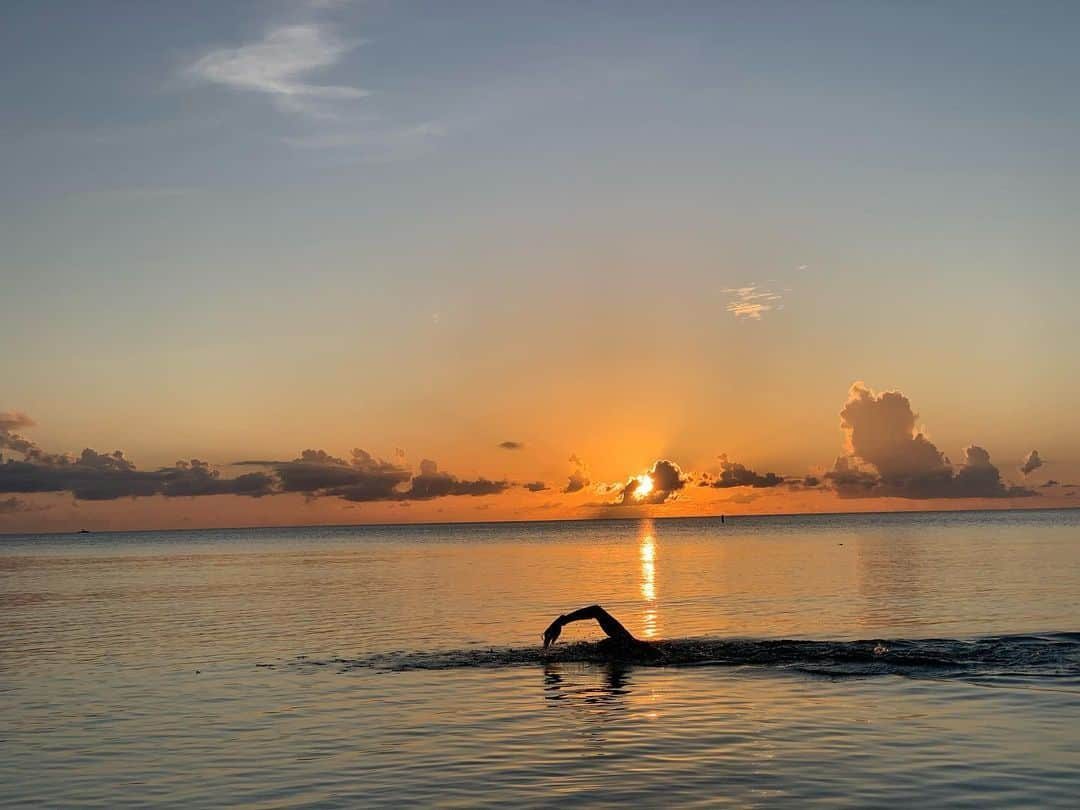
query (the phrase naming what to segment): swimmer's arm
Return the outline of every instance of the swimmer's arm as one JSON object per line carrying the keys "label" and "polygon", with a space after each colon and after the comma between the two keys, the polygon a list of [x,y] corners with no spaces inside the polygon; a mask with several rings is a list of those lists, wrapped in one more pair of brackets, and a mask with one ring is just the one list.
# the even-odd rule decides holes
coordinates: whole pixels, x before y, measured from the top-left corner
{"label": "swimmer's arm", "polygon": [[621,623],[599,605],[592,605],[557,617],[544,632],[544,647],[546,648],[556,641],[561,633],[562,627],[571,622],[590,619],[595,620],[606,634],[617,641],[627,644],[640,644]]}

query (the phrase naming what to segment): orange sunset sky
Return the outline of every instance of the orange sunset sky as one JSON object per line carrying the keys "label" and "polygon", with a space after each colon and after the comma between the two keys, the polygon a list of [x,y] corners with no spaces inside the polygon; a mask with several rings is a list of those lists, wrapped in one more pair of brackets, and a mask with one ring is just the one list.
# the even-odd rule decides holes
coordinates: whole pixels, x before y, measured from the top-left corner
{"label": "orange sunset sky", "polygon": [[1038,24],[1002,13],[973,27],[959,8],[821,5],[812,15],[753,4],[628,8],[619,16],[571,6],[558,14],[449,6],[412,15],[407,4],[235,4],[183,21],[181,9],[126,7],[121,21],[89,7],[54,21],[43,6],[21,5],[4,41],[3,187],[0,191],[0,532],[969,508],[1080,506],[1080,375],[1075,374],[1077,275],[1076,50],[1047,10]]}

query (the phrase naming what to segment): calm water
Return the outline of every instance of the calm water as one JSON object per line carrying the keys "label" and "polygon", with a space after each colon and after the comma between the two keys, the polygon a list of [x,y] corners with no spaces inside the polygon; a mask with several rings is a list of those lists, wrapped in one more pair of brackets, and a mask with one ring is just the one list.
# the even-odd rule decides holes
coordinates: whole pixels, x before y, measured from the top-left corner
{"label": "calm water", "polygon": [[[9,804],[348,806],[398,803],[551,805],[559,802],[768,805],[1078,806],[1080,774],[1080,511],[695,520],[184,532],[0,538],[0,803]],[[536,650],[542,629],[559,613],[599,601],[640,637],[663,641],[665,667],[594,663],[597,628],[575,623],[549,657]]]}

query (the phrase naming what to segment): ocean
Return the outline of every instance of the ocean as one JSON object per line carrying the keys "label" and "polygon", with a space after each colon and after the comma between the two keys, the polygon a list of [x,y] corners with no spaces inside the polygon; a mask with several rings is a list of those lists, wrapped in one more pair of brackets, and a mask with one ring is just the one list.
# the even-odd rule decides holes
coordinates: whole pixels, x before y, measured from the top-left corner
{"label": "ocean", "polygon": [[[255,529],[0,537],[0,805],[337,807],[411,805],[470,806],[800,806],[1077,807],[1080,794],[1080,510],[1010,511],[446,525]],[[597,602],[662,653],[655,663],[610,662],[594,645],[603,635],[591,622],[569,625],[552,651],[540,650],[541,632],[557,615]]]}

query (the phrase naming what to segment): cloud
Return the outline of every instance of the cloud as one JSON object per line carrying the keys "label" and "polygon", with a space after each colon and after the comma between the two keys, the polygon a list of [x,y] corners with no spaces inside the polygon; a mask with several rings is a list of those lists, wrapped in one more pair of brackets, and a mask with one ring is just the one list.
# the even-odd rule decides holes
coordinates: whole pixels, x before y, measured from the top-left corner
{"label": "cloud", "polygon": [[949,460],[924,434],[916,430],[917,414],[912,410],[909,399],[897,390],[877,395],[862,383],[856,382],[850,390],[849,397],[840,414],[842,427],[847,435],[847,454],[838,458],[832,470],[823,476],[841,497],[897,497],[914,499],[1026,497],[1037,494],[1032,490],[1005,484],[985,448],[973,444],[965,449],[963,464],[955,469]]}
{"label": "cloud", "polygon": [[420,474],[413,477],[409,488],[398,497],[404,500],[424,500],[447,496],[478,496],[498,494],[506,490],[511,485],[506,481],[494,481],[483,478],[472,480],[461,480],[447,473],[439,472],[436,463],[430,460],[422,460],[420,467]]}
{"label": "cloud", "polygon": [[690,476],[683,473],[678,465],[668,460],[657,460],[649,471],[642,475],[629,478],[619,493],[619,498],[613,505],[661,504],[675,498],[678,491],[684,488],[690,480]]}
{"label": "cloud", "polygon": [[498,446],[502,449],[509,450],[516,450],[523,449],[525,445],[521,442],[509,440],[501,442]]}
{"label": "cloud", "polygon": [[591,481],[585,464],[576,454],[572,454],[569,458],[569,462],[574,465],[574,469],[568,477],[568,484],[561,490],[565,494],[571,494],[582,490],[586,487],[590,485]]}
{"label": "cloud", "polygon": [[21,436],[13,431],[29,427],[33,427],[36,423],[28,416],[19,412],[0,412],[0,450],[7,449],[28,456],[43,457],[47,456],[34,442]]}
{"label": "cloud", "polygon": [[271,494],[275,482],[265,473],[248,473],[232,478],[222,479],[218,470],[212,469],[208,463],[195,459],[188,461],[178,461],[172,470],[163,470],[165,481],[161,494],[167,497],[191,497],[228,494],[258,497]]}
{"label": "cloud", "polygon": [[333,496],[358,502],[394,499],[399,488],[412,478],[408,469],[393,463],[377,459],[362,449],[357,448],[352,451],[350,460],[335,457],[322,450],[307,449],[292,461],[244,461],[237,464],[264,466],[272,470],[280,491],[288,493],[301,493],[311,496]]}
{"label": "cloud", "polygon": [[784,478],[772,472],[761,475],[741,464],[729,461],[727,455],[720,455],[721,469],[719,475],[713,476],[705,473],[698,485],[717,488],[726,488],[747,486],[755,488],[769,488],[777,486],[785,482]]}
{"label": "cloud", "polygon": [[725,310],[731,313],[738,319],[743,318],[751,320],[760,320],[764,313],[774,310],[779,310],[783,308],[782,295],[772,290],[753,285],[736,288],[727,288],[721,291],[727,293],[731,296]]}
{"label": "cloud", "polygon": [[262,39],[233,48],[223,48],[209,52],[187,68],[187,74],[202,81],[225,86],[236,90],[260,93],[271,97],[281,109],[325,115],[318,103],[354,100],[370,95],[369,91],[358,87],[315,83],[307,80],[308,75],[335,65],[361,42],[340,40],[328,26],[312,23],[280,26],[270,29]]}
{"label": "cloud", "polygon": [[87,447],[78,457],[45,453],[36,444],[11,432],[12,428],[32,425],[33,421],[23,415],[0,414],[0,446],[23,455],[23,459],[0,459],[0,494],[21,493],[69,492],[78,500],[108,501],[126,497],[195,497],[219,495],[258,497],[281,493],[300,493],[312,497],[335,497],[354,502],[427,500],[445,496],[501,494],[511,483],[486,479],[464,480],[438,470],[435,461],[423,460],[416,476],[403,466],[376,458],[358,447],[352,451],[348,460],[333,456],[323,450],[307,449],[291,461],[242,461],[237,466],[258,466],[270,469],[224,479],[210,464],[198,459],[177,462],[171,467],[142,471],[120,451],[101,453]]}
{"label": "cloud", "polygon": [[20,412],[0,412],[0,434],[5,434],[12,431],[28,427],[32,427],[36,424],[31,418]]}
{"label": "cloud", "polygon": [[801,479],[787,479],[786,483],[789,489],[794,490],[816,489],[822,486],[823,482],[819,476],[808,474]]}
{"label": "cloud", "polygon": [[1050,488],[1055,487],[1061,485],[1058,481],[1053,479],[1049,479],[1044,483],[1040,485],[1040,488]]}
{"label": "cloud", "polygon": [[522,486],[530,492],[538,492],[547,491],[549,488],[545,482],[541,481],[526,482]]}
{"label": "cloud", "polygon": [[157,495],[172,497],[230,494],[257,497],[271,493],[273,481],[264,473],[254,473],[230,479],[221,479],[217,471],[200,461],[179,462],[173,467],[140,472],[119,450],[107,455],[86,448],[78,458],[54,457],[45,462],[30,457],[21,461],[9,459],[0,464],[0,493],[20,493],[69,492],[79,500],[105,501],[128,497],[145,497]]}
{"label": "cloud", "polygon": [[293,461],[241,461],[237,465],[255,465],[269,467],[277,480],[280,491],[301,493],[313,497],[334,497],[354,502],[427,500],[447,496],[499,494],[509,488],[510,482],[485,479],[462,480],[448,473],[440,472],[435,462],[427,459],[421,461],[419,474],[413,475],[407,468],[376,458],[363,449],[353,449],[350,460],[335,457],[322,450],[306,450]]}
{"label": "cloud", "polygon": [[1043,466],[1044,462],[1039,455],[1038,450],[1032,450],[1027,456],[1019,469],[1026,477],[1030,473]]}

